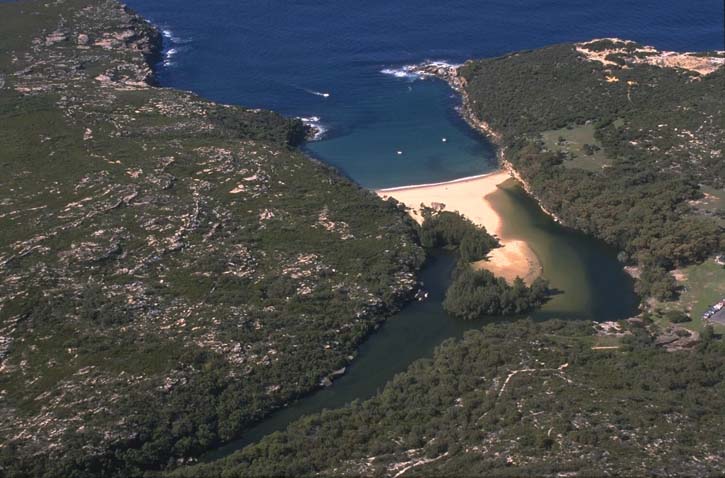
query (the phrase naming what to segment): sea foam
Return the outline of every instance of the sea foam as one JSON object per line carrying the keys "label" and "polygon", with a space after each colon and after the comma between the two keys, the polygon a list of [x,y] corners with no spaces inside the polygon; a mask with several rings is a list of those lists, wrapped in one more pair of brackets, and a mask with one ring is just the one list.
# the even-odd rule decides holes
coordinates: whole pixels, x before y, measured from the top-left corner
{"label": "sea foam", "polygon": [[189,42],[191,40],[185,39],[184,39],[174,34],[174,32],[168,29],[162,29],[161,33],[163,37],[171,42],[171,43],[176,44],[184,44]]}
{"label": "sea foam", "polygon": [[164,39],[166,40],[164,45],[163,56],[163,65],[167,67],[175,65],[175,62],[172,60],[175,55],[177,55],[182,48],[181,46],[189,43],[191,39],[184,39],[174,34],[174,32],[169,29],[162,29],[161,32]]}
{"label": "sea foam", "polygon": [[379,71],[380,73],[411,81],[428,78],[433,75],[422,70],[423,67],[434,67],[447,69],[462,66],[459,64],[455,64],[440,60],[433,61],[427,60],[417,64],[404,65],[396,68],[385,68]]}
{"label": "sea foam", "polygon": [[405,65],[398,68],[387,68],[380,70],[380,73],[387,75],[393,76],[397,78],[402,78],[410,80],[414,80],[421,79],[422,75],[418,72],[414,71],[417,65]]}
{"label": "sea foam", "polygon": [[320,117],[316,116],[312,116],[308,117],[301,117],[299,118],[305,125],[311,127],[314,133],[311,139],[314,141],[322,139],[328,130],[328,128],[321,121]]}

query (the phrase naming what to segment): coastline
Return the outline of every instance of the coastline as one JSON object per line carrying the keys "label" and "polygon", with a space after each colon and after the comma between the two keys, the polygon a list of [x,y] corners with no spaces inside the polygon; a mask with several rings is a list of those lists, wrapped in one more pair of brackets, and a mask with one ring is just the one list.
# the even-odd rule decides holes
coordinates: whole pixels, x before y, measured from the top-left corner
{"label": "coastline", "polygon": [[470,176],[462,177],[447,181],[443,181],[432,183],[425,183],[409,185],[378,189],[374,190],[377,192],[388,193],[405,190],[431,187],[435,186],[448,185],[462,182],[466,182],[497,174],[501,171],[494,171],[492,172]]}
{"label": "coastline", "polygon": [[[230,259],[225,270],[213,274],[276,280],[282,275],[301,284],[300,289],[285,294],[306,294],[304,280],[323,282],[331,273],[348,274],[335,260],[304,252],[322,250],[334,258],[344,256],[388,224],[400,224],[409,234],[400,234],[395,226],[378,235],[371,269],[355,265],[345,283],[352,291],[343,310],[315,306],[310,315],[335,319],[339,343],[325,352],[326,361],[310,362],[306,372],[324,381],[339,375],[379,326],[413,299],[424,256],[402,214],[389,209],[355,182],[297,148],[298,124],[274,112],[213,102],[190,92],[160,85],[157,76],[164,44],[159,29],[124,5],[112,1],[77,10],[77,4],[27,5],[9,12],[21,19],[36,7],[45,15],[70,18],[61,30],[22,30],[35,41],[17,47],[19,61],[7,67],[15,72],[2,87],[11,105],[26,96],[49,106],[39,114],[58,113],[51,123],[27,121],[43,133],[62,134],[69,151],[84,151],[97,161],[91,165],[86,155],[70,154],[56,178],[59,192],[48,193],[44,181],[25,181],[40,198],[52,197],[52,202],[25,211],[37,229],[23,226],[8,232],[8,253],[0,253],[0,272],[5,272],[19,291],[38,289],[36,273],[19,262],[32,254],[46,260],[59,290],[83,288],[89,272],[106,268],[120,281],[106,287],[103,277],[96,284],[99,298],[129,320],[123,324],[104,323],[104,335],[116,327],[132,338],[136,333],[165,347],[172,343],[188,350],[205,350],[219,361],[215,372],[249,377],[250,390],[268,390],[255,394],[254,408],[237,389],[225,388],[245,417],[237,423],[241,430],[297,398],[324,388],[319,382],[264,374],[268,356],[258,362],[232,338],[221,335],[205,298],[216,291],[221,294],[212,312],[235,317],[237,303],[227,300],[226,285],[215,283],[205,297],[196,294],[212,273],[199,264],[197,252]],[[129,397],[128,413],[136,413],[138,384],[161,383],[162,391],[184,397],[187,389],[168,384],[165,377],[174,376],[174,383],[191,381],[192,368],[177,369],[171,360],[150,373],[130,359],[126,365],[139,379],[113,383],[105,363],[79,353],[99,379],[96,394],[85,403],[110,412],[77,435],[100,456],[109,450],[112,441],[131,435],[108,397]],[[33,429],[33,443],[18,445],[24,456],[35,456],[38,448],[54,459],[67,449],[61,438],[71,425],[62,407],[76,405],[61,398],[43,411],[42,425],[36,414],[10,415],[9,436],[22,437]],[[245,220],[268,232],[262,240],[276,250],[275,264],[255,259],[244,234],[221,240],[220,228],[246,229]],[[266,209],[231,208],[246,198],[255,199],[273,187],[276,206],[292,208],[308,200],[318,221],[311,225],[303,215],[283,215]],[[382,213],[374,216],[381,226],[366,232],[369,223],[356,229],[359,236],[343,237],[358,205],[371,205]],[[283,298],[260,312],[253,332],[278,341],[281,332],[261,321],[285,316]],[[312,342],[282,351],[274,360],[308,360],[320,347]],[[375,279],[376,264],[395,275],[384,292],[367,293],[365,279]],[[163,443],[138,466],[154,467],[169,462],[171,444]],[[313,229],[307,250],[286,234],[287,227]],[[191,267],[198,282],[188,288],[165,278],[183,269],[184,285]],[[330,320],[305,327],[307,332],[323,341],[329,330]],[[133,340],[119,353],[144,357],[143,341]],[[85,371],[68,377],[66,384],[83,393]],[[338,227],[317,210],[340,208]],[[143,231],[148,240],[126,242],[128,231]],[[94,333],[95,321],[82,321],[78,334]],[[72,243],[74,233],[94,239],[81,248]],[[395,264],[382,251],[397,247],[402,252]],[[26,178],[24,166],[9,169],[9,178]],[[340,240],[317,239],[322,228]],[[112,421],[121,425],[104,434],[100,427]],[[203,412],[216,421],[219,417],[213,405]],[[14,113],[7,130],[26,132],[17,126]],[[142,445],[122,443],[119,454]],[[20,164],[10,147],[9,166]],[[142,103],[144,108],[129,113],[128,106]],[[212,428],[210,434],[215,441],[225,440]],[[45,374],[44,368],[30,368],[29,373]],[[18,397],[24,400],[26,388],[18,388]],[[180,320],[177,307],[183,303],[185,311]],[[252,336],[262,348],[270,343]],[[152,411],[157,402],[143,401]],[[174,291],[153,296],[159,289]],[[197,449],[183,459],[194,459]],[[269,230],[284,231],[273,237]],[[126,299],[135,306],[125,309]]]}
{"label": "coastline", "polygon": [[459,212],[477,225],[485,227],[488,232],[498,237],[501,247],[492,250],[486,259],[473,264],[475,268],[483,268],[511,282],[518,276],[529,284],[541,274],[542,267],[539,259],[526,241],[506,236],[503,226],[504,220],[487,198],[498,191],[498,186],[512,177],[509,171],[502,169],[494,172],[445,182],[380,189],[375,191],[381,198],[386,199],[391,197],[406,205],[409,209],[409,214],[420,224],[423,219],[420,212],[421,204],[431,208],[434,203],[440,209]]}
{"label": "coastline", "polygon": [[[480,434],[460,434],[447,452],[454,425],[466,431],[466,416],[436,431],[440,405],[483,418],[490,403],[476,401],[482,393],[515,403],[530,371],[548,373],[534,392],[551,395],[550,371],[563,377],[570,356],[560,338],[567,330],[545,343],[549,318],[586,311],[609,315],[624,294],[612,296],[612,289],[625,289],[583,252],[581,263],[551,262],[580,246],[549,242],[519,229],[520,239],[508,235],[517,219],[538,228],[537,222],[500,204],[516,180],[535,203],[526,199],[527,211],[539,208],[558,223],[507,158],[515,159],[500,134],[479,118],[457,67],[447,66],[448,84],[462,96],[462,119],[496,145],[497,170],[446,181],[368,190],[334,166],[297,147],[304,143],[274,112],[218,103],[156,82],[163,41],[143,19],[115,28],[114,16],[78,25],[73,22],[110,11],[116,0],[60,18],[58,30],[42,32],[27,56],[17,55],[18,69],[28,57],[34,64],[6,78],[26,99],[16,108],[29,119],[6,107],[9,143],[8,176],[12,189],[5,199],[14,242],[9,258],[0,250],[0,271],[7,272],[9,325],[0,335],[0,357],[8,385],[4,398],[9,405],[39,402],[41,406],[6,408],[1,468],[10,474],[136,473],[179,476],[267,473],[358,473],[465,472],[466,461],[488,470],[496,453],[502,472],[523,466],[535,471],[540,464],[528,459],[526,446],[511,453],[510,440],[482,442]],[[492,321],[482,333],[480,321],[446,320],[440,304],[457,258],[447,255],[427,261],[405,211],[381,204],[388,197],[407,197],[412,208],[423,204],[461,213],[497,236],[502,246],[470,267],[483,268],[510,282],[518,275],[529,285],[542,271],[544,262],[558,293],[544,314],[532,321]],[[429,410],[430,426],[411,435],[403,416],[376,398],[400,383],[401,375],[413,384],[410,404]],[[366,420],[381,429],[338,454],[323,441],[325,430],[353,430]],[[464,365],[486,361],[477,381],[450,394],[448,385],[467,374],[445,366],[459,356]],[[706,440],[682,466],[683,473],[706,473],[714,463]],[[189,467],[218,450],[236,451],[269,436],[261,445],[207,466]],[[618,348],[619,333],[598,333],[592,350]],[[671,323],[673,329],[655,339],[670,352],[684,326]],[[77,4],[63,1],[40,5],[30,14],[43,21],[48,12]],[[580,389],[585,405],[592,393],[606,395],[606,379],[601,388],[561,385],[561,391]],[[550,433],[555,452],[581,436]],[[653,436],[653,465],[670,450]],[[302,117],[311,142],[325,134],[324,126],[305,123]],[[648,467],[635,461],[604,462],[604,471],[624,466]],[[534,435],[542,431],[536,405],[529,410]],[[101,75],[87,78],[106,54],[110,59]],[[575,474],[586,446],[569,455]],[[424,283],[427,300],[413,301],[414,293]],[[504,363],[486,350],[498,342]],[[637,349],[599,352],[614,358]],[[580,296],[568,309],[554,302]],[[637,439],[626,426],[613,434]],[[408,209],[414,221],[423,222],[419,209]],[[559,288],[557,272],[572,279]],[[498,434],[528,432],[513,426]],[[6,76],[0,74],[0,91],[4,96]],[[651,358],[653,347],[645,345],[641,353]],[[395,443],[381,449],[379,437]],[[538,438],[531,455],[542,454]],[[318,461],[305,471],[310,455]],[[574,327],[567,338],[580,339]],[[138,62],[138,49],[149,69]],[[602,455],[595,445],[590,457]],[[433,364],[420,372],[417,364]]]}
{"label": "coastline", "polygon": [[[529,284],[542,273],[542,267],[539,259],[526,241],[509,237],[503,232],[503,219],[492,206],[487,198],[498,190],[498,185],[511,178],[517,181],[522,187],[536,202],[543,212],[558,223],[563,223],[558,216],[545,208],[521,175],[507,159],[501,133],[497,132],[486,122],[477,118],[473,113],[470,99],[465,89],[466,81],[458,73],[459,67],[432,62],[415,65],[410,70],[424,78],[435,77],[444,81],[461,97],[460,113],[465,122],[473,129],[483,134],[497,148],[496,155],[501,169],[493,172],[460,178],[449,181],[402,186],[374,190],[383,199],[392,197],[406,205],[412,218],[421,224],[420,204],[430,207],[434,203],[444,204],[444,210],[457,211],[498,238],[502,246],[491,251],[486,260],[478,261],[472,265],[476,268],[484,268],[512,283],[517,276]],[[478,197],[481,201],[471,200]]]}
{"label": "coastline", "polygon": [[496,131],[485,121],[476,118],[471,108],[471,101],[465,89],[466,80],[459,75],[458,70],[459,66],[442,66],[436,62],[419,64],[413,68],[424,78],[432,76],[444,81],[461,96],[461,104],[460,113],[465,122],[473,129],[483,134],[497,149],[496,156],[501,168],[509,173],[536,202],[543,212],[558,223],[563,224],[562,220],[554,213],[546,208],[521,175],[506,158],[505,149],[502,140],[502,134]]}

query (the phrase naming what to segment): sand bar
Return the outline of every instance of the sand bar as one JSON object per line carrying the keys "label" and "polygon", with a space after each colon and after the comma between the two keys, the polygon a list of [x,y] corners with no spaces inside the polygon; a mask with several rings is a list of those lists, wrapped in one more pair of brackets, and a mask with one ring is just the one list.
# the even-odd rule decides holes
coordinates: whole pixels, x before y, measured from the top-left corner
{"label": "sand bar", "polygon": [[477,262],[475,266],[487,269],[510,282],[517,276],[522,277],[529,285],[541,272],[541,264],[534,252],[525,241],[508,237],[502,233],[503,220],[486,198],[497,190],[497,186],[511,177],[506,171],[498,171],[493,173],[465,178],[447,182],[408,186],[377,190],[378,195],[384,198],[392,197],[409,207],[411,216],[420,223],[422,219],[420,212],[421,204],[429,207],[438,202],[437,206],[444,205],[443,210],[457,211],[475,223],[484,226],[489,233],[496,235],[503,246],[492,251],[486,260]]}

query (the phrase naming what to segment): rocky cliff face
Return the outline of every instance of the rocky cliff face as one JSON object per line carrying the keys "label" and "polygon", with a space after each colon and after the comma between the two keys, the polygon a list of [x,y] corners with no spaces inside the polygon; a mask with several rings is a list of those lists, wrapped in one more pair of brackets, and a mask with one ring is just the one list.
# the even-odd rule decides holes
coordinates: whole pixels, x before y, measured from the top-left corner
{"label": "rocky cliff face", "polygon": [[3,171],[0,186],[0,459],[8,475],[30,472],[66,476],[76,468],[98,473],[112,469],[130,475],[195,456],[209,447],[238,435],[248,424],[296,396],[316,388],[323,377],[352,360],[356,346],[382,318],[416,290],[415,273],[424,256],[405,214],[291,148],[305,135],[302,124],[270,112],[215,104],[189,93],[154,87],[153,64],[160,50],[160,35],[151,25],[120,4],[106,0],[68,0],[51,3],[0,4],[0,15],[13,27],[0,34],[0,154]]}

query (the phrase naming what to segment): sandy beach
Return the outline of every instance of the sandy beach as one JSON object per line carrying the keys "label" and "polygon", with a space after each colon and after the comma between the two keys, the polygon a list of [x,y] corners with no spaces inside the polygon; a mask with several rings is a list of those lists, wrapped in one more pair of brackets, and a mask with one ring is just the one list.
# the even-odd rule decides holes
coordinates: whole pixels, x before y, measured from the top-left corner
{"label": "sandy beach", "polygon": [[489,174],[460,179],[448,182],[407,186],[397,188],[383,189],[375,191],[383,198],[392,197],[409,207],[411,216],[420,223],[422,219],[420,212],[421,204],[430,207],[434,202],[445,205],[444,210],[457,211],[475,223],[485,227],[488,232],[498,237],[502,247],[494,249],[489,255],[487,260],[476,262],[474,266],[486,269],[510,282],[517,276],[522,277],[528,285],[541,274],[541,265],[536,255],[526,242],[516,239],[506,237],[502,232],[503,221],[486,198],[497,190],[497,186],[511,177],[506,171],[498,171]]}

